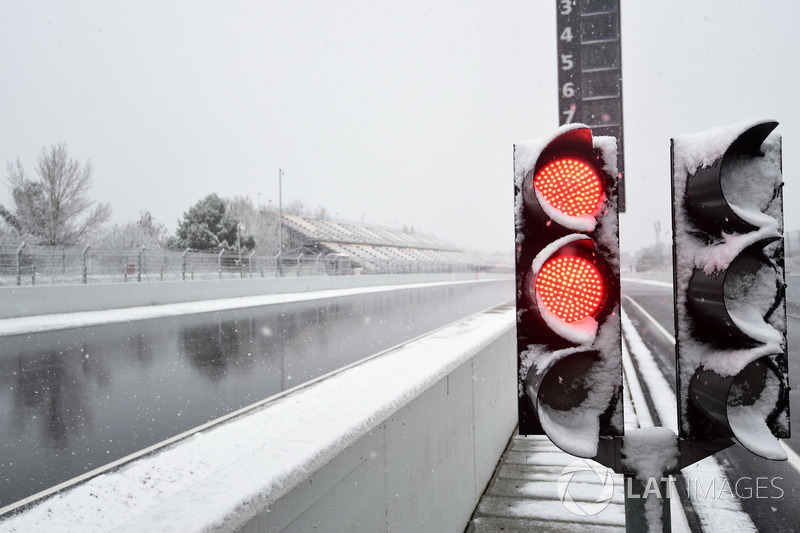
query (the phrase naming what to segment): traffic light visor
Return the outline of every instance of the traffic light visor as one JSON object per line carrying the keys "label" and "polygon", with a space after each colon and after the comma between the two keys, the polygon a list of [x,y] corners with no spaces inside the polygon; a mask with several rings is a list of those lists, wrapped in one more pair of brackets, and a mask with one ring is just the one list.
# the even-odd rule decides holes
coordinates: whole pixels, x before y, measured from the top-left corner
{"label": "traffic light visor", "polygon": [[690,380],[688,392],[689,404],[704,415],[704,419],[695,418],[691,424],[703,429],[705,436],[734,437],[742,445],[756,455],[773,460],[786,460],[786,454],[775,438],[789,438],[788,415],[789,392],[788,385],[781,377],[783,373],[773,355],[762,357],[752,361],[736,374],[721,374],[714,370],[701,366]]}

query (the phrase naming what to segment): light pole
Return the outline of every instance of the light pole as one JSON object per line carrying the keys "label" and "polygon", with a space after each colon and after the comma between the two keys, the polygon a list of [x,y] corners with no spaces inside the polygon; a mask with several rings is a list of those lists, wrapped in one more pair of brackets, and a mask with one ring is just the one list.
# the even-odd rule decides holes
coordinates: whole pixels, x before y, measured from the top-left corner
{"label": "light pole", "polygon": [[656,255],[657,267],[660,268],[662,264],[662,252],[660,246],[660,238],[661,225],[659,220],[654,221],[654,226],[656,237]]}
{"label": "light pole", "polygon": [[282,270],[281,266],[282,260],[282,177],[284,173],[280,167],[279,169],[279,223],[278,232],[279,248],[277,264],[277,268],[278,276],[282,276]]}
{"label": "light pole", "polygon": [[244,277],[243,274],[242,253],[241,240],[241,233],[245,228],[245,226],[242,222],[237,225],[237,237],[238,259],[240,271],[240,277]]}

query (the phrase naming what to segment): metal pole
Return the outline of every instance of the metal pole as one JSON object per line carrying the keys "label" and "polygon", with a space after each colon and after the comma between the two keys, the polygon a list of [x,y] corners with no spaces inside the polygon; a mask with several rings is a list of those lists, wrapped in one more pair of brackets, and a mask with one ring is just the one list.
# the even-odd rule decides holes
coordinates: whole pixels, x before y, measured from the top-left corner
{"label": "metal pole", "polygon": [[83,264],[82,282],[85,284],[87,283],[87,267],[86,256],[90,247],[89,245],[85,245],[87,246],[84,248],[82,256]]}
{"label": "metal pole", "polygon": [[[626,528],[626,532],[637,533],[647,531],[660,531],[664,533],[671,533],[670,496],[668,492],[667,479],[663,476],[656,485],[653,479],[647,486],[633,474],[625,472],[624,477]],[[649,524],[647,510],[648,506],[652,509],[660,508],[661,514],[661,529],[657,529],[657,524]]]}
{"label": "metal pole", "polygon": [[255,248],[248,256],[248,274],[251,279],[252,277],[252,259],[256,251],[255,252]]}
{"label": "metal pole", "polygon": [[279,248],[277,264],[277,269],[279,278],[282,274],[281,262],[282,260],[282,178],[283,172],[281,168],[279,168],[279,235]]}
{"label": "metal pole", "polygon": [[186,275],[186,257],[191,248],[186,248],[182,255],[182,280],[186,279],[185,273]]}
{"label": "metal pole", "polygon": [[240,274],[240,278],[244,278],[244,274],[242,260],[241,237],[240,235],[242,230],[243,224],[239,223],[237,226],[237,241],[238,255],[238,259]]}
{"label": "metal pole", "polygon": [[142,264],[142,255],[146,248],[146,247],[147,246],[143,245],[140,250],[138,257],[138,267],[137,278],[137,282],[141,282]]}
{"label": "metal pole", "polygon": [[21,254],[26,245],[26,241],[23,241],[16,251],[16,257],[17,281],[17,285],[20,286],[21,284]]}

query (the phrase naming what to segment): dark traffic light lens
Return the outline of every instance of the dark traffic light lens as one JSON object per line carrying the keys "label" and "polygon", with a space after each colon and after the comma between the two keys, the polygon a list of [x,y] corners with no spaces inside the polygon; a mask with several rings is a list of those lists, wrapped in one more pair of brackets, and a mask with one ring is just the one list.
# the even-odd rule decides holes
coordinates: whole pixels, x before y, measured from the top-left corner
{"label": "dark traffic light lens", "polygon": [[541,169],[534,178],[534,185],[545,200],[553,207],[567,215],[573,217],[596,214],[602,198],[602,187],[599,177],[593,168],[584,161],[573,158],[562,158],[551,162]]}
{"label": "dark traffic light lens", "polygon": [[546,308],[554,315],[565,322],[572,323],[595,314],[603,301],[605,288],[602,277],[596,266],[589,261],[581,257],[571,256],[560,256],[547,261],[542,267],[536,278],[535,288]]}
{"label": "dark traffic light lens", "polygon": [[568,411],[581,405],[588,397],[591,387],[590,377],[593,366],[599,357],[596,352],[579,352],[562,359],[555,363],[551,369],[547,371],[541,379],[541,383],[538,389],[537,408],[548,408],[560,411]]}

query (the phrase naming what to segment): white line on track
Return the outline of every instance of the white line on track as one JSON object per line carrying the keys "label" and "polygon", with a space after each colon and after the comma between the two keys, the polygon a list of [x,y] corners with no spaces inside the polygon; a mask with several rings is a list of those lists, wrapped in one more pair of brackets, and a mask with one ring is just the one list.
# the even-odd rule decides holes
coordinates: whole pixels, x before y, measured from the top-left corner
{"label": "white line on track", "polygon": [[620,278],[625,282],[639,283],[640,284],[651,285],[663,287],[667,287],[672,288],[672,283],[663,281],[653,280],[648,280],[633,278]]}
{"label": "white line on track", "polygon": [[[646,397],[639,379],[627,344],[631,337],[640,338],[626,314],[623,311],[621,316],[625,333],[625,340],[622,344],[622,354],[624,374],[639,427],[653,427],[655,424],[647,402]],[[682,505],[669,504],[672,530],[675,533],[691,532],[691,530]],[[669,494],[678,494],[675,485],[676,481],[674,477],[670,476]],[[626,419],[626,431],[629,423]]]}
{"label": "white line on track", "polygon": [[638,427],[652,427],[655,425],[648,407],[645,394],[642,389],[641,385],[636,374],[634,365],[632,360],[626,343],[622,342],[622,355],[623,367],[628,387],[627,387],[638,423]]}
{"label": "white line on track", "polygon": [[[710,527],[724,523],[728,532],[736,532],[757,531],[752,519],[743,509],[740,502],[731,495],[722,492],[711,499],[699,497],[696,487],[706,487],[718,480],[728,479],[715,457],[711,456],[682,470],[688,485],[687,491],[692,502],[692,506],[702,526]],[[636,360],[655,408],[665,426],[677,431],[677,397],[667,382],[652,354],[647,348],[626,313],[621,312],[623,334],[626,343],[630,343],[630,353],[634,356],[627,361]],[[648,313],[636,302],[626,295],[624,298],[646,317],[663,334],[674,343],[674,337],[668,332]],[[630,372],[626,371],[629,381],[637,376],[632,367]],[[649,409],[645,401],[643,409]],[[640,410],[637,405],[637,415]]]}
{"label": "white line on track", "polygon": [[676,341],[673,335],[668,331],[651,315],[637,302],[628,296],[623,294],[623,298],[634,306],[644,317],[648,319],[657,330],[674,345]]}

